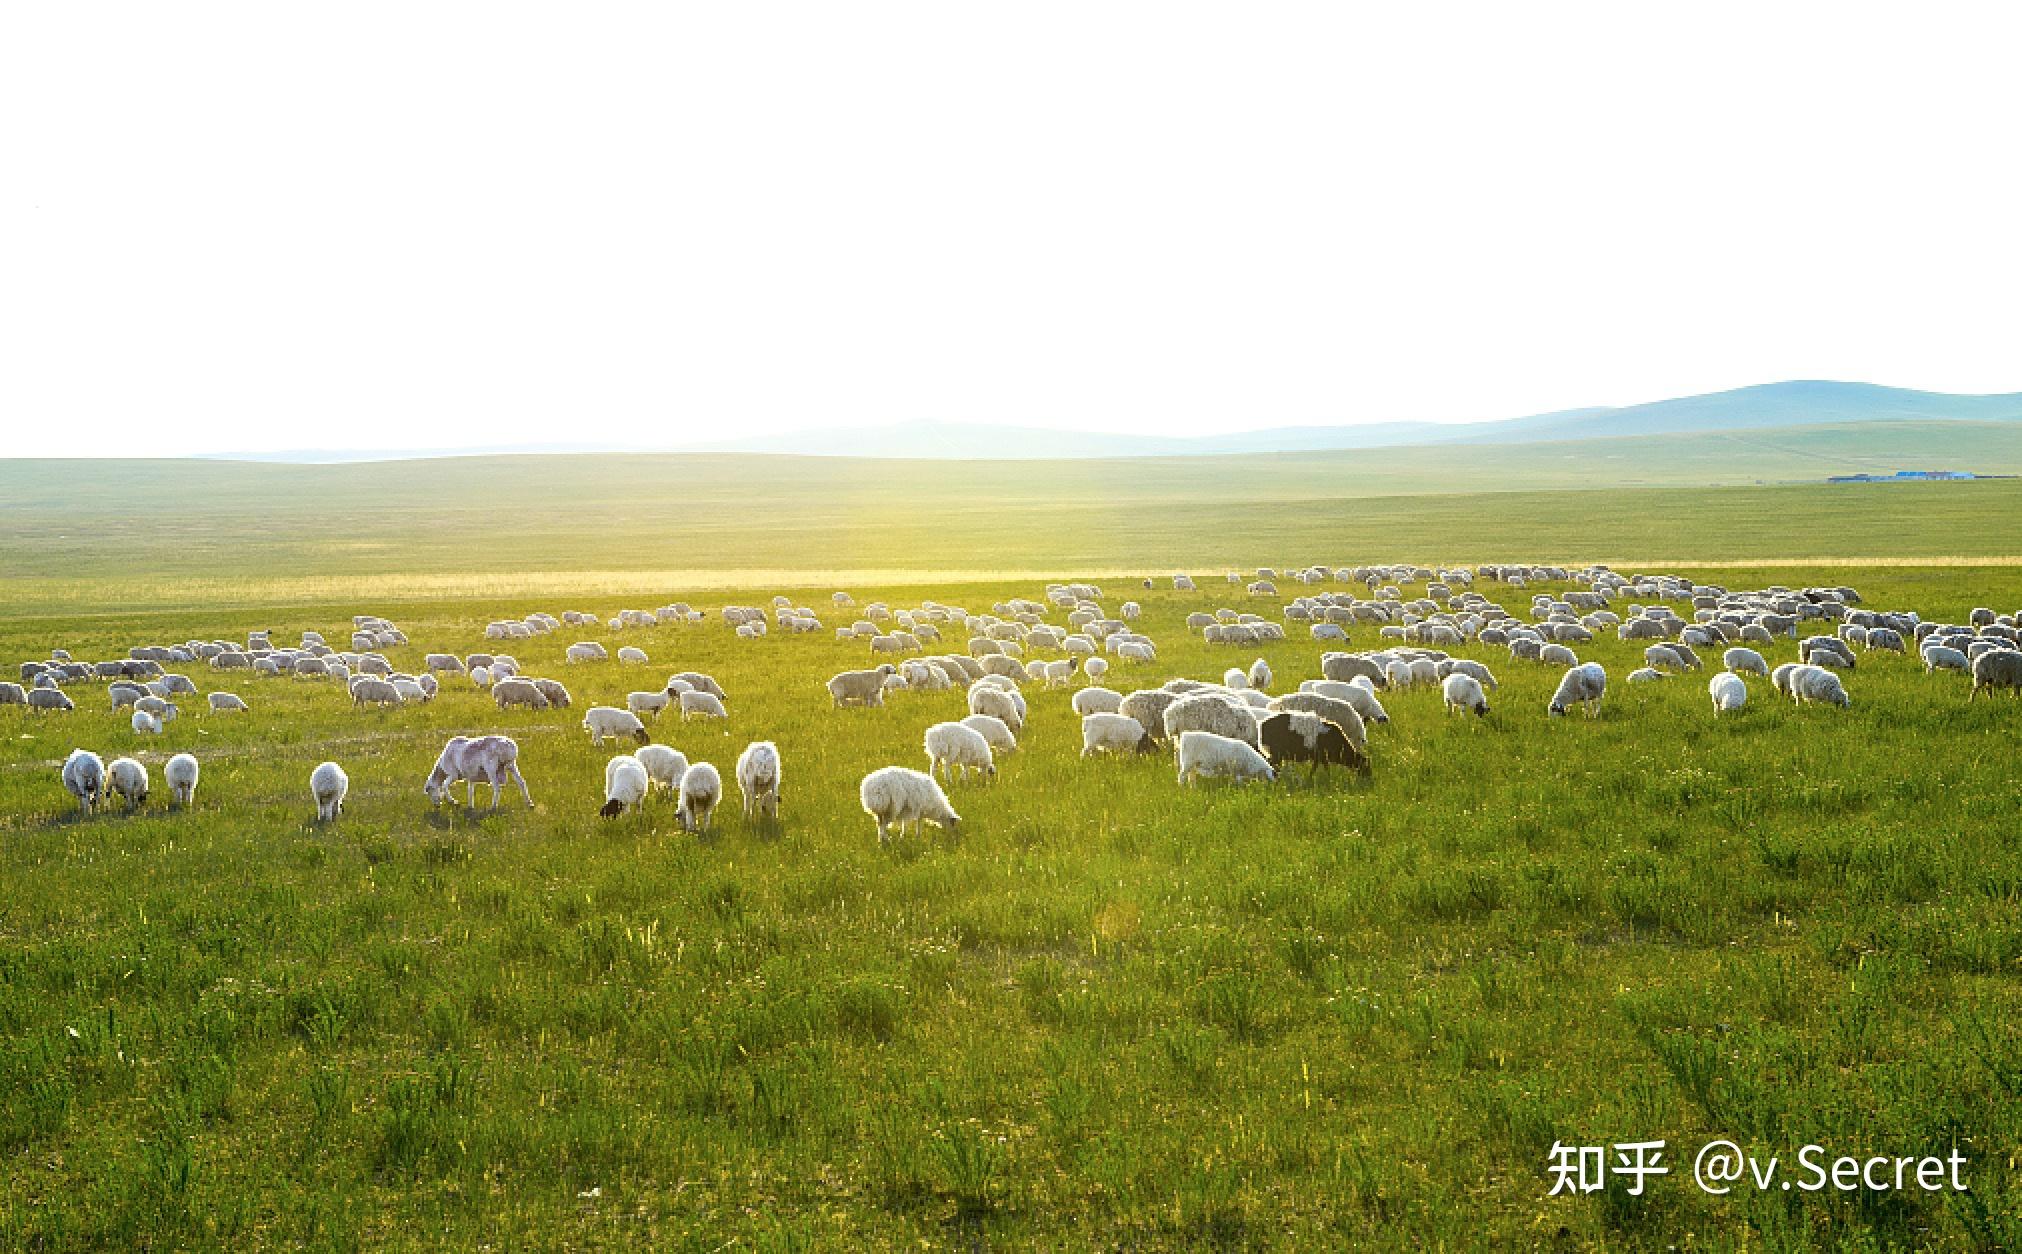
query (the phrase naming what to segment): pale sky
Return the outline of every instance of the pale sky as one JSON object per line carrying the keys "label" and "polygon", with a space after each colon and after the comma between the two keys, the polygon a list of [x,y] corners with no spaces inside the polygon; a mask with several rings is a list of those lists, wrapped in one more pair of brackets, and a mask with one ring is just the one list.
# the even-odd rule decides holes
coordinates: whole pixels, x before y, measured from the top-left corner
{"label": "pale sky", "polygon": [[1621,404],[1787,378],[1841,378],[1972,393],[2022,389],[2022,78],[2013,69],[2022,24],[2007,5],[1130,3],[278,4],[8,4],[0,24],[0,454],[165,454],[294,448],[391,448],[597,441],[678,445],[808,427],[938,419],[1176,434],[1393,419],[1476,420],[1589,404]]}

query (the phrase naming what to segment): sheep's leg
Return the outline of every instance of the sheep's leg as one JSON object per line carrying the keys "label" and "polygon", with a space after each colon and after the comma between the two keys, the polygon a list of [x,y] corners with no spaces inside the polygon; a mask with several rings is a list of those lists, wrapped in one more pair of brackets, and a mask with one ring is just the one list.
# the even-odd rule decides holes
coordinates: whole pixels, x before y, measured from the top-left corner
{"label": "sheep's leg", "polygon": [[534,804],[531,799],[530,792],[522,774],[517,769],[516,765],[508,765],[507,769],[511,777],[518,786],[520,790],[528,808],[533,808]]}
{"label": "sheep's leg", "polygon": [[495,770],[488,773],[489,782],[491,787],[491,797],[490,808],[494,811],[498,808],[501,794],[501,787],[499,773]]}

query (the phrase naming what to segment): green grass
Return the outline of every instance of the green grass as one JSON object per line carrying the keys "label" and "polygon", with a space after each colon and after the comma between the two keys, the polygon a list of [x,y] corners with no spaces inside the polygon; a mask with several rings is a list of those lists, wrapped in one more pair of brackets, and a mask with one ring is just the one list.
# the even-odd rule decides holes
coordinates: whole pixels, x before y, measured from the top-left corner
{"label": "green grass", "polygon": [[[187,716],[144,745],[87,690],[67,719],[0,714],[0,1246],[883,1248],[911,1245],[1225,1247],[1765,1245],[1769,1248],[2014,1245],[2021,1198],[2006,1162],[2022,1134],[2022,859],[2016,741],[2022,702],[1964,702],[1964,683],[1896,658],[1863,659],[1849,712],[1792,708],[1755,685],[1745,713],[1714,721],[1699,677],[1628,689],[1635,650],[1608,640],[1584,650],[1618,678],[1603,718],[1545,719],[1553,674],[1474,646],[1504,681],[1487,721],[1442,717],[1434,691],[1395,694],[1370,778],[1180,791],[1163,759],[1083,761],[1064,694],[1035,694],[1026,743],[993,786],[957,790],[963,831],[881,849],[854,799],[857,778],[887,761],[919,765],[922,728],[961,711],[960,694],[896,695],[885,711],[831,711],[818,681],[864,655],[825,636],[738,642],[715,623],[628,635],[654,655],[647,671],[560,665],[567,632],[515,649],[530,670],[569,681],[579,713],[503,715],[460,685],[425,709],[355,713],[324,683],[237,678],[249,716]],[[758,499],[730,517],[674,485],[608,517],[561,520],[544,502],[502,498],[515,539],[495,552],[463,533],[414,533],[361,596],[344,545],[468,507],[451,474],[442,500],[379,520],[276,500],[270,533],[157,516],[155,531],[206,538],[148,601],[122,600],[137,575],[92,554],[72,576],[22,546],[21,502],[4,553],[29,573],[34,598],[0,622],[0,658],[109,655],[139,641],[339,629],[353,611],[387,610],[423,649],[479,649],[486,619],[536,608],[613,610],[691,595],[679,582],[562,596],[508,589],[522,568],[594,584],[566,559],[623,572],[683,567],[682,537],[654,538],[659,509],[763,566],[847,564],[860,541],[907,535],[907,584],[848,581],[857,595],[987,605],[1037,582],[917,583],[933,568],[1152,565],[1453,555],[1469,536],[1498,552],[1585,552],[1618,542],[1651,554],[2018,553],[2010,487],[1765,491],[1743,497],[1535,493],[1417,500],[1409,527],[1378,498],[1329,511],[1224,501],[1181,525],[1077,530],[1071,505],[984,526],[937,491],[884,506],[862,533],[758,532],[793,507]],[[659,724],[658,737],[726,770],[747,739],[776,739],[786,759],[784,823],[760,830],[728,810],[707,842],[680,835],[666,805],[609,824],[595,818],[604,758],[576,728],[581,706],[689,667],[715,673],[731,694],[728,726]],[[1767,1150],[1969,1154],[1970,1197],[1703,1197],[1675,1173],[1642,1198],[1545,1198],[1548,1146],[1665,1136],[1677,1153],[1718,1134]],[[1910,566],[1707,570],[1733,587],[1831,580],[1938,618],[2022,604],[2022,568]],[[76,820],[54,765],[75,743],[160,761],[189,748],[206,763],[196,810]],[[517,736],[538,807],[478,818],[426,810],[419,783],[446,734],[497,729]],[[1146,594],[1112,581],[1111,600],[1142,599],[1162,663],[1122,684],[1248,662],[1185,634],[1184,613],[1231,602],[1225,584]],[[325,756],[345,762],[354,782],[343,821],[314,828],[306,773]],[[1263,649],[1285,687],[1316,671],[1317,646],[1301,639]],[[287,550],[333,555],[342,578],[311,581],[266,559]],[[492,597],[431,594],[436,571],[497,579]],[[173,552],[139,515],[116,524],[162,562]],[[1844,500],[1890,503],[1876,518],[1825,513]],[[778,581],[819,605],[834,584]],[[274,579],[296,579],[290,600],[260,602]]]}

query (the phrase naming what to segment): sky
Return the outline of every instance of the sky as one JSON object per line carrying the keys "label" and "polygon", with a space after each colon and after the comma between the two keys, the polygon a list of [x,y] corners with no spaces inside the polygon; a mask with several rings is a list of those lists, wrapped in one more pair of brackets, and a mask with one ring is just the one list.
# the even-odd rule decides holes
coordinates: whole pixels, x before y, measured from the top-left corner
{"label": "sky", "polygon": [[2011,64],[2022,21],[1999,5],[1725,4],[876,3],[521,5],[15,4],[0,20],[0,455],[175,455],[235,450],[488,447],[543,443],[686,446],[781,431],[928,419],[1171,434],[1407,419],[1455,421],[1641,401],[1788,378],[1838,378],[1962,392],[2022,391],[2022,181],[2014,158],[2022,85]]}

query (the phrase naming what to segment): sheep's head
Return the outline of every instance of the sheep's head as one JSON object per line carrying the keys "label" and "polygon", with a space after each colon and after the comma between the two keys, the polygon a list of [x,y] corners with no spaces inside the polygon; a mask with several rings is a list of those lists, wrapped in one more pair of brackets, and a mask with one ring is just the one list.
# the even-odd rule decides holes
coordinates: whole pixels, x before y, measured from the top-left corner
{"label": "sheep's head", "polygon": [[598,811],[599,815],[606,819],[616,818],[623,812],[624,804],[615,798],[606,802]]}
{"label": "sheep's head", "polygon": [[632,738],[639,744],[643,745],[649,743],[649,734],[643,727],[632,733]]}

